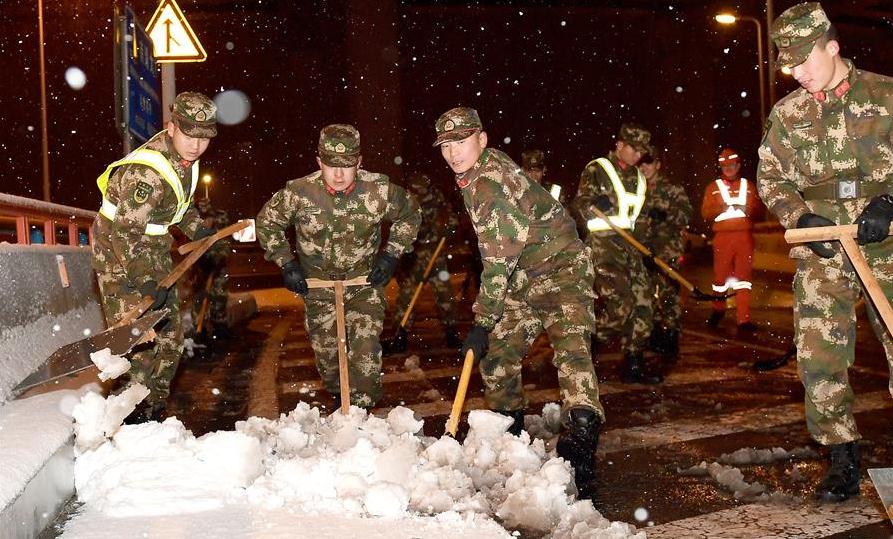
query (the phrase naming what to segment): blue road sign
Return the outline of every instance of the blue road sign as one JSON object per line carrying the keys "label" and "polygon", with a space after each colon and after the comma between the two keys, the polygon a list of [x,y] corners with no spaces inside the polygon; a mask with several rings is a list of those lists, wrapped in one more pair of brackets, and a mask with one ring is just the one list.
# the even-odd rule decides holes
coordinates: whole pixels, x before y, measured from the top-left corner
{"label": "blue road sign", "polygon": [[142,25],[138,22],[132,9],[128,6],[125,10],[125,37],[127,48],[126,72],[128,93],[127,98],[127,123],[130,133],[142,143],[160,130],[162,117],[159,84],[152,42]]}

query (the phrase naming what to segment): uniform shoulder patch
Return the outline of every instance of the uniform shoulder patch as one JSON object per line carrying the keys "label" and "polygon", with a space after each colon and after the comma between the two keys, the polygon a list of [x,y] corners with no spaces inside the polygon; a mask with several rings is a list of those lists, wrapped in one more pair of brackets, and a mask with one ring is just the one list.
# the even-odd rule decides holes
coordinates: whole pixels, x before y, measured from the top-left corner
{"label": "uniform shoulder patch", "polygon": [[146,202],[151,195],[153,191],[153,187],[149,184],[143,181],[139,181],[134,192],[133,197],[133,201],[138,204],[142,204]]}

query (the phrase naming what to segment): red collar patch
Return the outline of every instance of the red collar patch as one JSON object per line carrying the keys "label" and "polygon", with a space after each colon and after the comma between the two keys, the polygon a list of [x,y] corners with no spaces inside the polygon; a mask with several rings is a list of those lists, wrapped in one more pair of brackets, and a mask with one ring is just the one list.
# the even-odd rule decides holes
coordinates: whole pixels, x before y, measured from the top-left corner
{"label": "red collar patch", "polygon": [[324,183],[326,190],[329,195],[336,196],[345,196],[350,194],[356,187],[356,181],[349,186],[345,189],[341,191],[338,191],[330,187],[328,184]]}

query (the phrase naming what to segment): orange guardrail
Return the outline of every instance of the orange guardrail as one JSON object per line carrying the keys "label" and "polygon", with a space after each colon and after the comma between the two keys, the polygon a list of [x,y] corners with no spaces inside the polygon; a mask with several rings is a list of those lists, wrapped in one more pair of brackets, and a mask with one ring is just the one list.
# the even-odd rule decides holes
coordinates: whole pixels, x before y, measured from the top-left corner
{"label": "orange guardrail", "polygon": [[22,197],[0,193],[0,241],[25,245],[35,244],[85,246],[92,244],[93,240],[91,226],[96,212],[68,206]]}

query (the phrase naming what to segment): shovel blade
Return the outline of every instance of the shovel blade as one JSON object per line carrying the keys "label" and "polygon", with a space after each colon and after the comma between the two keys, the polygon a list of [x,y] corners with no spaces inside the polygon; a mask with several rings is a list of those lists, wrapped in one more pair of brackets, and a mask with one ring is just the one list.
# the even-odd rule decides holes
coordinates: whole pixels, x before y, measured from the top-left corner
{"label": "shovel blade", "polygon": [[168,314],[168,309],[162,310],[149,312],[142,317],[126,325],[101,332],[88,338],[71,343],[60,348],[49,357],[45,362],[13,389],[12,396],[17,396],[32,388],[49,383],[93,366],[90,354],[106,348],[110,349],[111,353],[119,356],[127,353],[143,338],[144,334]]}
{"label": "shovel blade", "polygon": [[868,473],[877,491],[889,518],[893,521],[893,468],[875,468],[873,469],[868,469]]}

